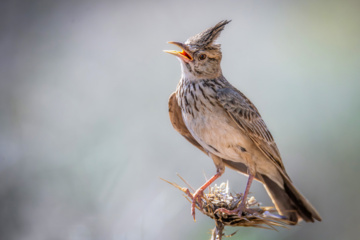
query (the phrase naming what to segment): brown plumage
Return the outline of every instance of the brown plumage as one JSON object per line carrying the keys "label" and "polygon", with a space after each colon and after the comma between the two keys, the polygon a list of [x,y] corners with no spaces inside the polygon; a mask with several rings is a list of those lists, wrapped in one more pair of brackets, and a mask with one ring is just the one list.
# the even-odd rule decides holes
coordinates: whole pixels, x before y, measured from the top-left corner
{"label": "brown plumage", "polygon": [[[205,188],[223,174],[225,166],[250,176],[244,194],[244,200],[247,197],[253,178],[263,183],[267,191],[279,212],[295,224],[301,219],[308,221],[321,220],[320,216],[310,203],[303,197],[293,185],[285,170],[279,151],[271,134],[258,111],[248,98],[229,83],[222,74],[220,66],[221,56],[220,45],[213,43],[229,21],[222,21],[216,25],[188,39],[185,43],[170,42],[182,48],[183,52],[173,51],[166,51],[180,58],[182,69],[182,76],[176,91],[169,98],[169,113],[171,122],[175,129],[191,143],[213,159],[217,169],[217,173],[195,192],[192,208],[192,213],[195,217],[195,199],[199,197]],[[246,205],[242,203],[234,214],[241,215]]]}

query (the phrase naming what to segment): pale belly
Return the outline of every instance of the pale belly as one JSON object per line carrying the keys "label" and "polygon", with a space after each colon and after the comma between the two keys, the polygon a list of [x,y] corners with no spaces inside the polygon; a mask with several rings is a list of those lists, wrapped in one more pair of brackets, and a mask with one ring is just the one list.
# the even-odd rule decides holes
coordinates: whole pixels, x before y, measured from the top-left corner
{"label": "pale belly", "polygon": [[244,135],[236,124],[227,114],[222,108],[214,107],[211,112],[207,111],[202,114],[196,112],[193,117],[191,114],[182,114],[187,127],[196,140],[209,152],[223,158],[239,162],[245,162],[245,153],[249,148],[252,149],[254,144],[251,139]]}
{"label": "pale belly", "polygon": [[202,114],[197,113],[193,116],[190,114],[183,113],[184,122],[191,133],[201,146],[209,152],[224,159],[243,163],[253,171],[268,175],[281,186],[282,180],[277,173],[277,170],[274,164],[268,159],[263,154],[249,137],[245,135],[237,125],[227,114],[222,108],[214,107],[210,113],[210,111],[205,112]]}

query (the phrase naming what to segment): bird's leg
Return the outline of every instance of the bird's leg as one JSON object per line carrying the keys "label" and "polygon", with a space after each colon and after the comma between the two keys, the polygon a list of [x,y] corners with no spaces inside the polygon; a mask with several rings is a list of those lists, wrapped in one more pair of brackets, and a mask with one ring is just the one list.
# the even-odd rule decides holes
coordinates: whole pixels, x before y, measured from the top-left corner
{"label": "bird's leg", "polygon": [[203,191],[207,188],[218,178],[225,172],[225,166],[222,160],[222,159],[217,156],[212,154],[213,153],[208,153],[209,155],[212,159],[217,169],[217,173],[213,176],[204,184],[198,189],[197,189],[193,195],[193,197],[191,207],[191,213],[195,222],[195,210],[196,202],[198,199],[199,206],[201,210],[202,208],[202,203],[201,198],[203,195]]}
{"label": "bird's leg", "polygon": [[234,209],[236,210],[239,217],[241,217],[242,213],[245,209],[245,205],[246,205],[247,198],[252,182],[254,178],[254,175],[250,173],[249,176],[245,190],[242,200],[240,204],[237,208],[238,209]]}
{"label": "bird's leg", "polygon": [[200,208],[201,209],[202,209],[202,205],[201,198],[203,195],[203,191],[211,185],[215,180],[221,176],[223,172],[218,169],[216,174],[213,176],[204,184],[198,189],[197,189],[193,195],[193,197],[191,207],[191,213],[195,222],[195,211],[196,201],[198,201]]}
{"label": "bird's leg", "polygon": [[253,180],[255,175],[256,174],[249,173],[249,175],[247,183],[244,194],[242,198],[241,202],[237,208],[233,210],[229,210],[224,208],[220,208],[215,211],[215,213],[218,212],[223,212],[227,214],[237,214],[240,218],[242,214],[242,213],[245,209],[247,197]]}

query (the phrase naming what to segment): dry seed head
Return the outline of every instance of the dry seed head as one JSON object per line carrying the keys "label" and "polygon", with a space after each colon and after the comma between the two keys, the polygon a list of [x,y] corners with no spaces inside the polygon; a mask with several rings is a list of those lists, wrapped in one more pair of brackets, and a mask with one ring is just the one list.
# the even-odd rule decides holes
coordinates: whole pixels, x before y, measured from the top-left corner
{"label": "dry seed head", "polygon": [[[274,226],[285,227],[291,223],[282,216],[278,215],[274,207],[262,207],[257,201],[254,196],[247,198],[246,204],[246,208],[243,212],[241,217],[235,214],[228,215],[222,212],[214,212],[221,207],[231,211],[235,209],[242,201],[243,194],[230,194],[228,181],[225,183],[221,183],[219,187],[216,183],[213,187],[209,187],[210,191],[201,198],[203,208],[201,211],[199,202],[197,202],[196,208],[204,214],[215,220],[217,224],[222,224],[225,226],[233,226],[254,227],[275,230]],[[183,188],[174,183],[164,180],[187,194],[184,196],[191,202],[192,195],[187,188]]]}

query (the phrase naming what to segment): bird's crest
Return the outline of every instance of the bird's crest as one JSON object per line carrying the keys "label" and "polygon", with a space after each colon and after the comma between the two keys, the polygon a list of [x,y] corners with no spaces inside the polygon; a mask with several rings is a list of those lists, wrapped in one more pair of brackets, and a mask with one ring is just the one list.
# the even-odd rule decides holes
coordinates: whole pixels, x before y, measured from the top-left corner
{"label": "bird's crest", "polygon": [[214,26],[205,30],[202,32],[194,36],[189,38],[185,43],[185,44],[193,46],[199,48],[220,48],[220,44],[214,44],[214,41],[219,37],[221,32],[224,28],[226,24],[227,24],[232,20],[223,20],[218,23]]}

